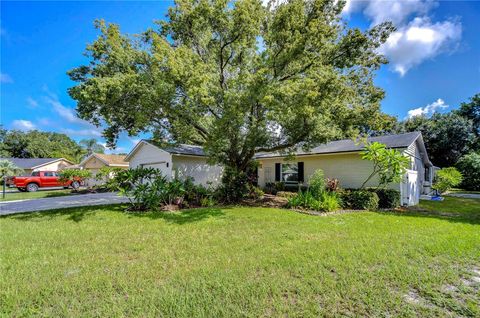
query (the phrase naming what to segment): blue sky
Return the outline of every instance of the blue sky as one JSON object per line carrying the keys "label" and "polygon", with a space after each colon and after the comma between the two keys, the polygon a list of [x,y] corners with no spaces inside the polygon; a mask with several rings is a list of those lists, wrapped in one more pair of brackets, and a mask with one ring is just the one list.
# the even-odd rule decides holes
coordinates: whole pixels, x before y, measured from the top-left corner
{"label": "blue sky", "polygon": [[[92,42],[97,35],[92,22],[99,17],[119,24],[123,32],[138,33],[153,25],[154,20],[163,19],[171,2],[97,1],[73,2],[34,2],[2,1],[0,22],[1,70],[1,123],[8,129],[14,128],[26,130],[34,128],[47,131],[65,132],[76,140],[94,137],[102,141],[101,130],[75,117],[75,101],[68,96],[67,89],[75,84],[67,78],[66,71],[87,62],[83,54],[86,44]],[[401,119],[417,114],[449,111],[480,91],[480,18],[480,1],[440,1],[426,0],[393,1],[371,0],[367,1],[349,1],[343,15],[350,25],[364,29],[384,20],[394,20],[398,30],[381,50],[392,61],[378,72],[376,83],[386,91],[386,97],[382,103],[382,110]],[[138,138],[122,137],[115,152],[129,152]]]}

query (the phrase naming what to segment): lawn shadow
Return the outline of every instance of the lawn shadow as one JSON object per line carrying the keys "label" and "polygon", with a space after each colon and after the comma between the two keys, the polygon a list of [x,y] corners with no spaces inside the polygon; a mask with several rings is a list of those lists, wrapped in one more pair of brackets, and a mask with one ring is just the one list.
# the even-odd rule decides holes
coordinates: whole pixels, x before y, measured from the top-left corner
{"label": "lawn shadow", "polygon": [[125,211],[124,213],[128,214],[129,217],[140,217],[154,219],[162,219],[170,223],[178,224],[182,225],[183,224],[197,222],[206,219],[210,217],[220,217],[225,215],[224,210],[220,208],[213,207],[211,208],[199,208],[176,211],[159,211],[137,212]]}
{"label": "lawn shadow", "polygon": [[42,221],[49,220],[60,217],[66,217],[66,219],[77,223],[83,221],[87,216],[92,216],[98,212],[103,209],[108,209],[108,211],[122,212],[123,213],[125,209],[125,204],[117,204],[115,205],[98,205],[94,206],[74,207],[59,209],[38,211],[34,212],[27,212],[0,216],[0,218],[8,218],[21,221]]}
{"label": "lawn shadow", "polygon": [[116,212],[124,214],[130,217],[137,217],[146,218],[154,220],[158,219],[162,219],[169,223],[182,224],[197,222],[210,217],[216,217],[223,216],[225,213],[219,208],[205,208],[191,209],[172,212],[168,211],[155,211],[135,212],[127,210],[127,204],[116,204],[112,205],[102,205],[79,207],[75,207],[60,209],[29,212],[0,216],[0,218],[8,218],[21,221],[42,221],[49,220],[60,217],[66,217],[66,219],[77,223],[82,221],[89,216],[92,216],[101,211]]}

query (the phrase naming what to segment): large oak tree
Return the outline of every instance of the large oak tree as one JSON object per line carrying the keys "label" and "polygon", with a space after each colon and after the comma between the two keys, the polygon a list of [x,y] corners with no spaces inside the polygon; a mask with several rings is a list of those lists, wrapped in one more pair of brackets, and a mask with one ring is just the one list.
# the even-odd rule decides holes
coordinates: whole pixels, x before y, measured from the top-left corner
{"label": "large oak tree", "polygon": [[157,139],[202,145],[212,161],[223,164],[237,171],[246,171],[256,151],[289,151],[299,146],[306,148],[334,139],[372,130],[381,130],[386,116],[380,112],[379,103],[385,93],[373,84],[374,73],[386,60],[377,50],[393,30],[391,23],[380,24],[365,32],[347,27],[340,15],[345,2],[333,0],[301,1],[281,1],[265,6],[258,0],[223,1],[219,0],[177,1],[168,13],[167,19],[157,22],[158,27],[135,36],[122,34],[118,25],[95,21],[101,35],[85,49],[91,63],[71,70],[68,75],[79,84],[69,90],[71,97],[78,101],[77,110],[80,117],[98,125],[107,125],[104,134],[111,146],[123,130],[134,136],[141,132],[152,132]]}

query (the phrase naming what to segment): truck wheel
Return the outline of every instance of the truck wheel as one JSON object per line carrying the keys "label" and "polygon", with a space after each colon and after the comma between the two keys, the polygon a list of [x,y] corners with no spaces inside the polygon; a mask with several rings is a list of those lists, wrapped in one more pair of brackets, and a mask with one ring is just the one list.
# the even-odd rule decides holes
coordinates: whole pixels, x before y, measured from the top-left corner
{"label": "truck wheel", "polygon": [[38,189],[39,188],[37,184],[35,183],[31,183],[27,185],[26,190],[28,192],[36,192]]}
{"label": "truck wheel", "polygon": [[74,181],[71,183],[71,187],[75,190],[76,190],[80,187],[80,183],[78,181]]}

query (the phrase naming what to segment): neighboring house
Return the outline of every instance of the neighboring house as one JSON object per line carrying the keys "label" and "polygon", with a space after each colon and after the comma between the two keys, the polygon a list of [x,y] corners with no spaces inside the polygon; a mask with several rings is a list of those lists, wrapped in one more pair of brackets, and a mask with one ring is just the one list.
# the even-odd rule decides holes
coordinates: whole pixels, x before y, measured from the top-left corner
{"label": "neighboring house", "polygon": [[94,179],[96,175],[100,170],[101,168],[106,167],[118,168],[125,169],[129,169],[129,163],[125,161],[125,155],[105,154],[93,153],[86,157],[76,168],[82,169],[90,171],[92,175],[91,179],[86,181],[87,186],[91,186],[103,183],[103,181]]}
{"label": "neighboring house", "polygon": [[[373,164],[369,161],[361,159],[361,153],[363,146],[351,140],[340,140],[324,144],[305,152],[301,150],[297,151],[293,159],[288,160],[286,154],[276,153],[257,153],[254,158],[259,162],[258,173],[258,183],[259,187],[265,187],[267,183],[278,182],[283,182],[295,185],[300,183],[306,184],[316,169],[324,170],[325,177],[338,179],[342,188],[359,188],[372,172]],[[202,148],[198,146],[185,145],[163,148],[148,140],[141,140],[127,156],[131,168],[142,166],[158,168],[169,178],[191,176],[197,183],[206,184],[210,182],[215,185],[220,183],[223,169],[219,166],[209,165]],[[434,168],[428,157],[421,133],[416,132],[402,134],[374,137],[367,139],[371,142],[377,141],[384,144],[389,148],[397,149],[410,158],[410,165],[401,182],[389,185],[389,187],[400,191],[403,205],[414,205],[418,203],[420,195],[431,193],[431,184],[434,174]],[[378,179],[374,178],[366,184],[367,187],[378,186]]]}
{"label": "neighboring house", "polygon": [[130,162],[130,168],[143,167],[151,167],[160,169],[167,178],[179,178],[192,177],[197,184],[202,184],[206,186],[210,185],[214,186],[220,184],[223,167],[216,165],[211,165],[207,163],[207,158],[201,146],[186,145],[182,144],[170,147],[162,147],[153,141],[149,140],[141,140],[124,159]]}
{"label": "neighboring house", "polygon": [[125,169],[129,169],[129,163],[125,161],[125,155],[105,154],[93,153],[86,157],[78,166],[79,168],[91,171],[92,175],[96,175],[101,168],[106,167],[116,167]]}
{"label": "neighboring house", "polygon": [[[307,184],[309,179],[316,169],[323,169],[326,178],[335,178],[339,180],[341,188],[359,188],[372,172],[372,162],[361,159],[362,144],[357,144],[352,140],[339,140],[318,146],[306,152],[301,150],[296,152],[293,160],[287,161],[285,155],[278,153],[258,153],[255,157],[259,163],[258,176],[258,183],[261,188],[271,182],[282,182],[296,184],[300,182]],[[389,187],[400,191],[402,205],[417,205],[421,194],[430,194],[434,171],[433,166],[428,157],[422,136],[420,132],[412,132],[403,134],[374,137],[367,139],[371,142],[379,142],[385,144],[387,148],[397,149],[410,158],[410,165],[401,183],[388,185]],[[378,186],[378,179],[373,178],[366,186]]]}
{"label": "neighboring house", "polygon": [[63,158],[0,158],[0,160],[7,160],[11,162],[15,165],[24,170],[24,175],[30,175],[34,171],[59,171],[65,168],[72,166],[73,162]]}

